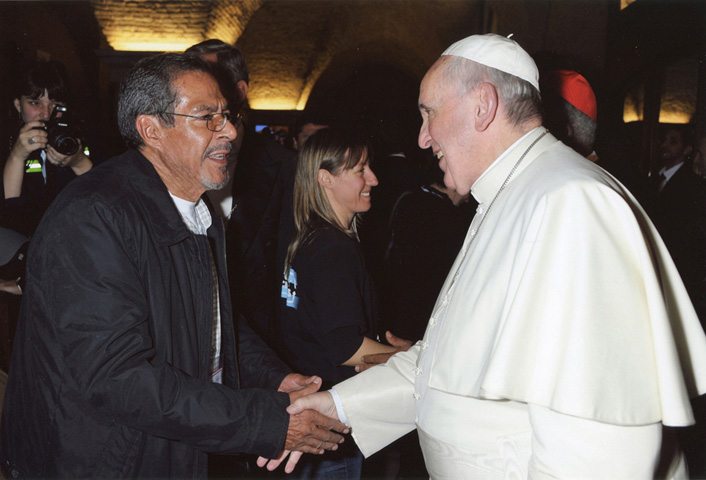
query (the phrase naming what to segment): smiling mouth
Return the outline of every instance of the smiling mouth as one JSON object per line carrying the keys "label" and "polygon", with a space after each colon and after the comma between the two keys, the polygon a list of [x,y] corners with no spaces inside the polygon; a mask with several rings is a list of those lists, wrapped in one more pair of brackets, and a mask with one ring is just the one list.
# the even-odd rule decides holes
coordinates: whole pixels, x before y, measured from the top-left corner
{"label": "smiling mouth", "polygon": [[227,153],[224,153],[220,154],[212,154],[207,157],[217,161],[227,161],[228,159],[228,155]]}
{"label": "smiling mouth", "polygon": [[360,196],[368,197],[370,196],[370,192],[365,192],[360,194],[362,195]]}
{"label": "smiling mouth", "polygon": [[213,146],[204,153],[204,159],[208,158],[218,163],[227,163],[229,159],[229,155],[232,150],[232,143],[221,143],[221,144]]}

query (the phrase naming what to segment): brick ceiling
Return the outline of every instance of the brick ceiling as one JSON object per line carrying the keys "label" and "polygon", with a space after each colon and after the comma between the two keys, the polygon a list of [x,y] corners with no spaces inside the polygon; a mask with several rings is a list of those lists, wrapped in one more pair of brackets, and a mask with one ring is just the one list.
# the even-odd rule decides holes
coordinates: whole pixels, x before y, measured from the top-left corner
{"label": "brick ceiling", "polygon": [[478,2],[473,0],[321,0],[304,2],[300,0],[188,1],[127,1],[91,0],[94,13],[109,46],[116,50],[180,50],[208,38],[218,38],[237,45],[244,52],[251,76],[250,102],[253,108],[287,110],[304,108],[313,88],[332,64],[337,65],[338,75],[329,76],[331,82],[344,79],[362,62],[389,64],[418,80],[447,43],[478,28]]}

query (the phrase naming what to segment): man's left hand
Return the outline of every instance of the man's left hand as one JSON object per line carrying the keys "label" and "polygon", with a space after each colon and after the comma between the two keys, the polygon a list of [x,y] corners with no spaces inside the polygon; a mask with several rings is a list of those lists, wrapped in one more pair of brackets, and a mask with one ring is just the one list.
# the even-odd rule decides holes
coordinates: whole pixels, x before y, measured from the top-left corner
{"label": "man's left hand", "polygon": [[288,393],[290,397],[290,403],[294,403],[299,398],[306,395],[317,392],[320,388],[322,382],[320,377],[316,376],[308,376],[308,377],[295,373],[291,373],[284,378],[278,388],[278,391]]}

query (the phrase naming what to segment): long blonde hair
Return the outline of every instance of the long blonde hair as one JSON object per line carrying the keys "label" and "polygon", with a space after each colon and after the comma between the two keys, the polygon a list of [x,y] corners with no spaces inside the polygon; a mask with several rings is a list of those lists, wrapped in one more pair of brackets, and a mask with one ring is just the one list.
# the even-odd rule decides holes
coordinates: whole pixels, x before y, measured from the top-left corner
{"label": "long blonde hair", "polygon": [[371,155],[370,145],[363,139],[351,131],[332,128],[324,128],[313,134],[299,150],[293,197],[293,208],[296,232],[289,246],[285,262],[284,273],[288,271],[297,250],[308,237],[325,222],[354,238],[357,239],[357,213],[350,226],[342,225],[330,203],[323,186],[318,181],[319,169],[325,169],[333,175],[339,175],[345,170],[354,168],[365,154]]}

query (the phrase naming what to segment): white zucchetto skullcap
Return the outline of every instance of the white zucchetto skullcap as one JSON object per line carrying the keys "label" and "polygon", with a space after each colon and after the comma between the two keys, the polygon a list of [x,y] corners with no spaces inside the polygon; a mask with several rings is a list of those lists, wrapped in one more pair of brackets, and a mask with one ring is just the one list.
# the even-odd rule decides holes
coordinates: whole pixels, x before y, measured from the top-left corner
{"label": "white zucchetto skullcap", "polygon": [[530,83],[539,91],[539,73],[535,62],[525,50],[520,47],[518,43],[507,37],[491,33],[489,34],[469,36],[453,44],[443,52],[442,56],[449,55],[458,56],[501,71],[520,78]]}

